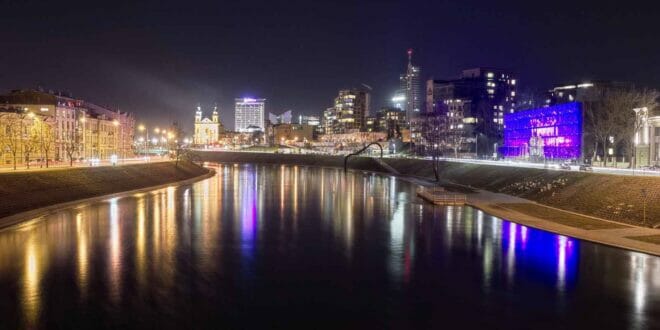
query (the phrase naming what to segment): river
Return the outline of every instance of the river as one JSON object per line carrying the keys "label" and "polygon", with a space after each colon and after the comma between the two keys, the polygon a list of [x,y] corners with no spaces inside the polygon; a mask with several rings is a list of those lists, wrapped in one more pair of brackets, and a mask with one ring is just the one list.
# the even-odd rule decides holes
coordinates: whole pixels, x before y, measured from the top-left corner
{"label": "river", "polygon": [[434,207],[415,197],[415,185],[402,179],[357,171],[344,174],[340,169],[277,165],[215,164],[216,176],[190,185],[176,186],[69,207],[0,231],[0,328],[262,328],[285,327],[332,328],[549,328],[660,328],[660,258],[545,232],[500,219],[470,207]]}

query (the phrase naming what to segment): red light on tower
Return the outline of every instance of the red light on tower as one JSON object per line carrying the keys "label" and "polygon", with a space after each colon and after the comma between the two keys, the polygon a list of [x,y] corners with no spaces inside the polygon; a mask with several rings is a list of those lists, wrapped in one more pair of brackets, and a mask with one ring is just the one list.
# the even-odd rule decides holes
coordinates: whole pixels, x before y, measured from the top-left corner
{"label": "red light on tower", "polygon": [[409,49],[408,48],[407,53],[409,57],[412,56],[413,50],[414,49]]}

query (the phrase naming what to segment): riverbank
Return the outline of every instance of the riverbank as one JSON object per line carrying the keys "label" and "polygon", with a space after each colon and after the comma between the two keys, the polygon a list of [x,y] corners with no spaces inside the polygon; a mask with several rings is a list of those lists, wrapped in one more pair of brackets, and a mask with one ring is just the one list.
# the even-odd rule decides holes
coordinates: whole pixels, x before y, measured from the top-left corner
{"label": "riverbank", "polygon": [[63,203],[78,202],[87,199],[146,188],[151,188],[206,176],[210,174],[210,170],[188,162],[179,162],[178,166],[173,162],[160,162],[154,163],[129,165],[64,169],[60,168],[49,171],[6,173],[0,173],[0,227],[5,227],[47,211],[53,207],[60,207]]}
{"label": "riverbank", "polygon": [[[469,204],[495,216],[537,228],[582,239],[656,255],[660,255],[660,230],[646,227],[660,221],[660,178],[621,176],[602,174],[445,162],[439,162],[438,172],[443,185],[450,189],[466,193]],[[217,162],[288,164],[335,167],[343,167],[343,156],[302,155],[232,152],[197,152],[203,160]],[[382,160],[366,157],[352,157],[347,164],[350,169],[379,172],[404,176],[422,185],[434,185],[433,163],[428,160],[386,158]],[[643,223],[643,207],[640,189],[646,189],[646,223]]]}

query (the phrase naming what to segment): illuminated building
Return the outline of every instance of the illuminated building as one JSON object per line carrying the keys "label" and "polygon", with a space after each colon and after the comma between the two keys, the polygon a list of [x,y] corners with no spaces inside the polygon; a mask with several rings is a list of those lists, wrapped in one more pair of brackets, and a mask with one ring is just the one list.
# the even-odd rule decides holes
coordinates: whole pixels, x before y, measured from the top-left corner
{"label": "illuminated building", "polygon": [[314,116],[300,115],[299,117],[298,124],[304,125],[305,124],[313,126],[317,126],[320,125],[320,120],[318,116]]}
{"label": "illuminated building", "polygon": [[403,109],[406,113],[406,117],[410,119],[420,112],[422,97],[420,90],[420,67],[412,65],[412,49],[407,50],[408,61],[406,73],[400,75],[400,89],[403,94],[404,98],[402,101],[399,94],[395,96],[399,102],[403,102]]}
{"label": "illuminated building", "polygon": [[321,128],[323,134],[331,134],[332,132],[332,128],[337,122],[337,117],[336,112],[334,107],[328,107],[323,113]]}
{"label": "illuminated building", "polygon": [[494,146],[502,140],[503,117],[505,113],[513,113],[516,106],[517,79],[510,72],[499,69],[481,67],[463,70],[461,75],[458,79],[448,80],[428,80],[426,88],[426,113],[447,112],[448,102],[459,100],[462,102],[462,110],[464,123],[470,126],[470,133],[477,141],[472,152],[477,152],[481,155],[491,155],[495,152]]}
{"label": "illuminated building", "polygon": [[366,119],[369,113],[370,94],[366,91],[358,89],[352,89],[348,90],[340,90],[338,95],[334,101],[334,107],[328,108],[324,114],[324,126],[326,134],[340,134],[358,131],[365,129],[366,125]]}
{"label": "illuminated building", "polygon": [[554,106],[527,110],[506,114],[504,118],[504,144],[500,149],[500,153],[507,158],[525,159],[534,161],[553,160],[580,160],[582,153],[582,108],[580,102],[571,102]]}
{"label": "illuminated building", "polygon": [[200,145],[209,145],[218,143],[220,135],[224,133],[225,130],[223,125],[219,118],[219,114],[217,110],[217,106],[214,107],[211,118],[203,117],[201,106],[198,106],[195,115],[193,144]]}
{"label": "illuminated building", "polygon": [[376,114],[376,121],[375,125],[377,131],[388,132],[388,138],[401,138],[401,131],[409,126],[407,120],[406,122],[405,112],[398,108],[386,107],[382,107]]}
{"label": "illuminated building", "polygon": [[40,137],[43,132],[52,131],[51,144],[47,153],[49,161],[59,161],[68,162],[73,160],[93,158],[107,159],[113,154],[123,158],[133,155],[132,145],[135,120],[133,116],[129,113],[94,104],[83,100],[73,98],[70,94],[51,91],[47,92],[40,90],[13,90],[9,94],[0,96],[1,112],[12,112],[26,115],[30,113],[34,114],[34,119],[42,118],[48,129],[40,131]]}
{"label": "illuminated building", "polygon": [[235,101],[235,130],[238,132],[245,132],[258,130],[264,132],[266,127],[265,116],[265,103],[266,99],[238,98]]}
{"label": "illuminated building", "polygon": [[269,113],[269,120],[272,125],[281,124],[291,124],[292,122],[292,112],[293,111],[289,110],[278,115],[271,113]]}

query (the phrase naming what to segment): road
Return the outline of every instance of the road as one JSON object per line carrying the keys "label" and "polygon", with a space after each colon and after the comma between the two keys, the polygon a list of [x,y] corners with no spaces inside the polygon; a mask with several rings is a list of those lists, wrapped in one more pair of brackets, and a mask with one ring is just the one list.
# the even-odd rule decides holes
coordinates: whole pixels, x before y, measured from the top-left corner
{"label": "road", "polygon": [[[43,168],[37,163],[31,165],[30,169],[25,168],[23,165],[18,166],[15,171],[12,166],[4,165],[0,166],[0,173],[9,172],[27,172],[44,171],[65,169],[74,167],[107,166],[112,166],[111,160],[104,160],[92,165],[88,162],[74,162],[72,167],[66,162],[51,163],[47,169],[44,164]],[[153,156],[145,160],[143,157],[137,158],[118,159],[116,166],[136,164],[151,162],[151,163],[156,162],[169,161],[170,159],[166,157]]]}

